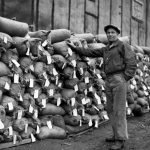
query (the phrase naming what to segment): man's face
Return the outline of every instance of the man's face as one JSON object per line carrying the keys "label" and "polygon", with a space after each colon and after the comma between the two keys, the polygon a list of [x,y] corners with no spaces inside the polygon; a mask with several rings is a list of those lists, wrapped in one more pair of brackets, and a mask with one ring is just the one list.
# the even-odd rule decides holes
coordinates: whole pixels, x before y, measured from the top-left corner
{"label": "man's face", "polygon": [[111,28],[109,28],[106,33],[108,41],[111,42],[113,42],[117,40],[118,38],[118,33],[115,29]]}

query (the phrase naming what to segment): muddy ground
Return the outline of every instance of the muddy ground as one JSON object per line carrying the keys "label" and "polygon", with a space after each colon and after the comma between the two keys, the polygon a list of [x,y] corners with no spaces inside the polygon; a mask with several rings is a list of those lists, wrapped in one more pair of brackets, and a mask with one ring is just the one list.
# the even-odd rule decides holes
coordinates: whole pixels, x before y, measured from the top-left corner
{"label": "muddy ground", "polygon": [[[68,138],[64,140],[60,140],[48,139],[42,141],[38,141],[35,143],[28,144],[11,148],[7,148],[7,150],[108,150],[110,146],[109,144],[105,143],[104,139],[109,136],[111,135],[111,128],[109,124],[110,123],[106,123],[102,125],[97,129],[91,129],[87,132],[83,134],[73,137]],[[137,117],[131,118],[128,119],[128,125],[129,139],[126,143],[124,150],[150,150],[150,113],[147,113],[141,117]]]}

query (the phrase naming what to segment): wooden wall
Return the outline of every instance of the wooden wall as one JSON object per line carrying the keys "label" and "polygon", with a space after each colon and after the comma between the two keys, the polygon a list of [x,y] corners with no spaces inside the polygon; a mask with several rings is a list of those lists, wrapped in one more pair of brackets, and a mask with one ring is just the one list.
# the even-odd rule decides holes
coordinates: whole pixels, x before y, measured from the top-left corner
{"label": "wooden wall", "polygon": [[[34,30],[44,29],[48,30],[53,29],[66,28],[70,30],[75,33],[81,33],[90,32],[94,34],[104,34],[103,30],[104,26],[111,23],[118,26],[121,30],[121,36],[130,36],[131,44],[144,45],[150,46],[150,0],[24,0],[0,0],[0,15],[6,17],[10,18],[15,17],[20,21],[27,22],[29,25],[34,24]],[[139,9],[136,5],[140,6],[143,9]],[[142,13],[142,17],[140,16]]]}

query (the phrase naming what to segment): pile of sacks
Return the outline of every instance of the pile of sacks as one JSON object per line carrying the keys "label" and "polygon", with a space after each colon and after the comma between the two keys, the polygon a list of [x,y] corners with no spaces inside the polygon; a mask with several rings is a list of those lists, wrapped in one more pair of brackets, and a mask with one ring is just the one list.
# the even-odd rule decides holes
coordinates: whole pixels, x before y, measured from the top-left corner
{"label": "pile of sacks", "polygon": [[[95,36],[91,33],[75,34],[66,29],[48,30],[40,30],[33,32],[29,31],[28,24],[0,17],[0,29],[0,100],[0,142],[13,142],[15,144],[17,140],[19,140],[31,138],[32,142],[36,142],[36,139],[57,138],[65,138],[70,134],[77,133],[83,130],[87,127],[98,127],[99,122],[105,120],[109,119],[105,110],[106,99],[105,90],[105,75],[102,68],[103,62],[103,58],[92,58],[82,57],[72,51],[66,41],[71,40],[76,43],[80,43],[79,41],[86,42],[91,49],[96,49],[106,46],[107,40],[103,34],[103,41],[100,41],[100,35]],[[137,51],[138,67],[135,77],[130,82],[127,102],[127,114],[138,114],[137,112],[143,113],[143,110],[148,110],[149,102],[149,83],[148,81],[149,73],[148,69],[149,65],[149,57],[143,53],[143,54],[137,50],[142,48],[134,45],[133,50]],[[121,37],[120,39],[126,41],[127,37]]]}

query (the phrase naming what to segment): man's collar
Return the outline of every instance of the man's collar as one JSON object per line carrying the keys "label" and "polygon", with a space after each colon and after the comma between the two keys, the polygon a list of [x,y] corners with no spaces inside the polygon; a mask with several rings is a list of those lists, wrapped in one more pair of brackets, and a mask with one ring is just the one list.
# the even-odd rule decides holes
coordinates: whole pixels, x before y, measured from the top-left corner
{"label": "man's collar", "polygon": [[112,43],[113,44],[108,43],[107,47],[110,48],[117,46],[119,43],[119,39],[116,40],[116,41]]}

